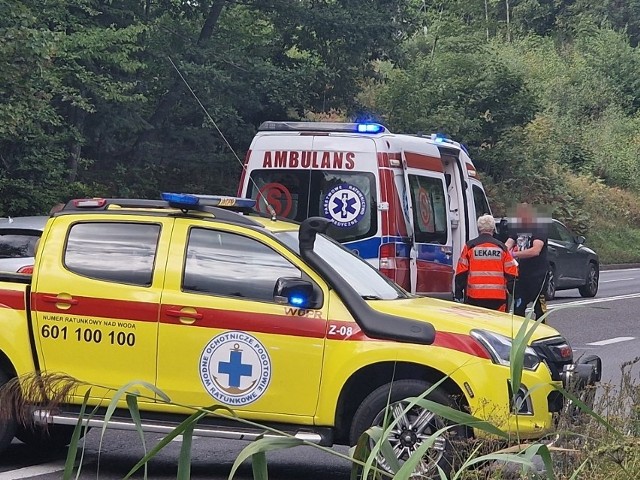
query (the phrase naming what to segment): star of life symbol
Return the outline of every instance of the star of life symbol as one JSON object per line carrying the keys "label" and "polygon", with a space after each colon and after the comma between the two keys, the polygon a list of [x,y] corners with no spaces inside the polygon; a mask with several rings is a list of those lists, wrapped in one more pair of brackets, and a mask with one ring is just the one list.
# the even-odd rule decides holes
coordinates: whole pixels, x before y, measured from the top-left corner
{"label": "star of life symbol", "polygon": [[326,195],[324,199],[323,206],[324,215],[332,220],[333,224],[339,227],[351,227],[361,221],[366,211],[366,200],[363,193],[355,186],[348,184],[341,184],[331,189]]}
{"label": "star of life symbol", "polygon": [[254,402],[264,394],[269,386],[271,374],[271,362],[267,350],[259,340],[246,332],[238,331],[229,331],[216,336],[205,346],[200,357],[199,370],[201,380],[208,393],[215,399],[226,405],[235,406],[242,406]]}

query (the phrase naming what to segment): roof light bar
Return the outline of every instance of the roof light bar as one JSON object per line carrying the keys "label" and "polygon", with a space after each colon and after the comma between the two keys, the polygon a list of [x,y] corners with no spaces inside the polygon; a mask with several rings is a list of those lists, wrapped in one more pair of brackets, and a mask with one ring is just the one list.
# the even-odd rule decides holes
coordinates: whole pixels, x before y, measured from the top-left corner
{"label": "roof light bar", "polygon": [[261,131],[302,131],[330,132],[351,133],[367,133],[371,134],[384,133],[388,132],[388,129],[382,125],[377,123],[354,123],[332,122],[295,122],[273,121],[266,121],[261,124],[258,130]]}
{"label": "roof light bar", "polygon": [[91,199],[74,199],[73,204],[75,208],[100,208],[105,206],[107,202],[105,198],[95,198]]}
{"label": "roof light bar", "polygon": [[251,199],[236,197],[232,197],[209,195],[190,194],[165,192],[161,194],[162,200],[167,201],[172,208],[187,209],[191,209],[200,206],[207,206],[223,208],[240,209],[253,209],[257,201]]}

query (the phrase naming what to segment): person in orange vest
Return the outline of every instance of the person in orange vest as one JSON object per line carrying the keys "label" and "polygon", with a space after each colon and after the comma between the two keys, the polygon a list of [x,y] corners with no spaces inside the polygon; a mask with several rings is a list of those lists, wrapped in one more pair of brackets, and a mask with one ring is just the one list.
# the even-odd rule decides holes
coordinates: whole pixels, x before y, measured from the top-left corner
{"label": "person in orange vest", "polygon": [[509,252],[504,243],[494,237],[495,227],[494,217],[490,215],[482,215],[477,221],[479,236],[465,244],[456,267],[454,300],[469,304],[500,311],[507,311],[507,304],[508,292],[512,292],[514,281],[518,274],[518,264]]}

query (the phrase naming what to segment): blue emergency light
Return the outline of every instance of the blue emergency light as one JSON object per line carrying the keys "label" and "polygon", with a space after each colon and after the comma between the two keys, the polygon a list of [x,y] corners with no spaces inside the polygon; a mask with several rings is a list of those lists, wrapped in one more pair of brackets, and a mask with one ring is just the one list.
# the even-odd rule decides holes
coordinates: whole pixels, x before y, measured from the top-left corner
{"label": "blue emergency light", "polygon": [[161,194],[162,200],[169,202],[172,206],[189,207],[193,207],[199,205],[199,198],[195,195],[190,194],[170,193],[166,192]]}
{"label": "blue emergency light", "polygon": [[176,193],[163,192],[161,195],[162,200],[167,201],[172,207],[182,209],[192,209],[199,206],[206,206],[222,208],[241,209],[253,209],[256,203],[256,200],[246,198],[211,195]]}
{"label": "blue emergency light", "polygon": [[306,301],[307,299],[303,296],[298,294],[294,294],[289,297],[288,300],[289,303],[294,306],[302,306],[306,305]]}
{"label": "blue emergency light", "polygon": [[375,123],[360,123],[358,124],[357,125],[357,132],[362,133],[380,133],[384,131],[385,127],[379,124]]}

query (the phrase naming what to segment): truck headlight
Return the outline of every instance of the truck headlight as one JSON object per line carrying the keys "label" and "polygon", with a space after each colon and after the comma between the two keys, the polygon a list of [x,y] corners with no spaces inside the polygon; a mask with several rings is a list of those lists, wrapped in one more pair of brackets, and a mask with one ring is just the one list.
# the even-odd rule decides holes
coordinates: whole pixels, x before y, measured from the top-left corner
{"label": "truck headlight", "polygon": [[[512,339],[494,332],[478,329],[474,329],[469,333],[484,346],[494,363],[506,366],[510,366],[510,354],[512,347]],[[535,370],[540,363],[540,359],[534,350],[530,347],[526,347],[524,354],[524,358],[523,367],[528,370]]]}

